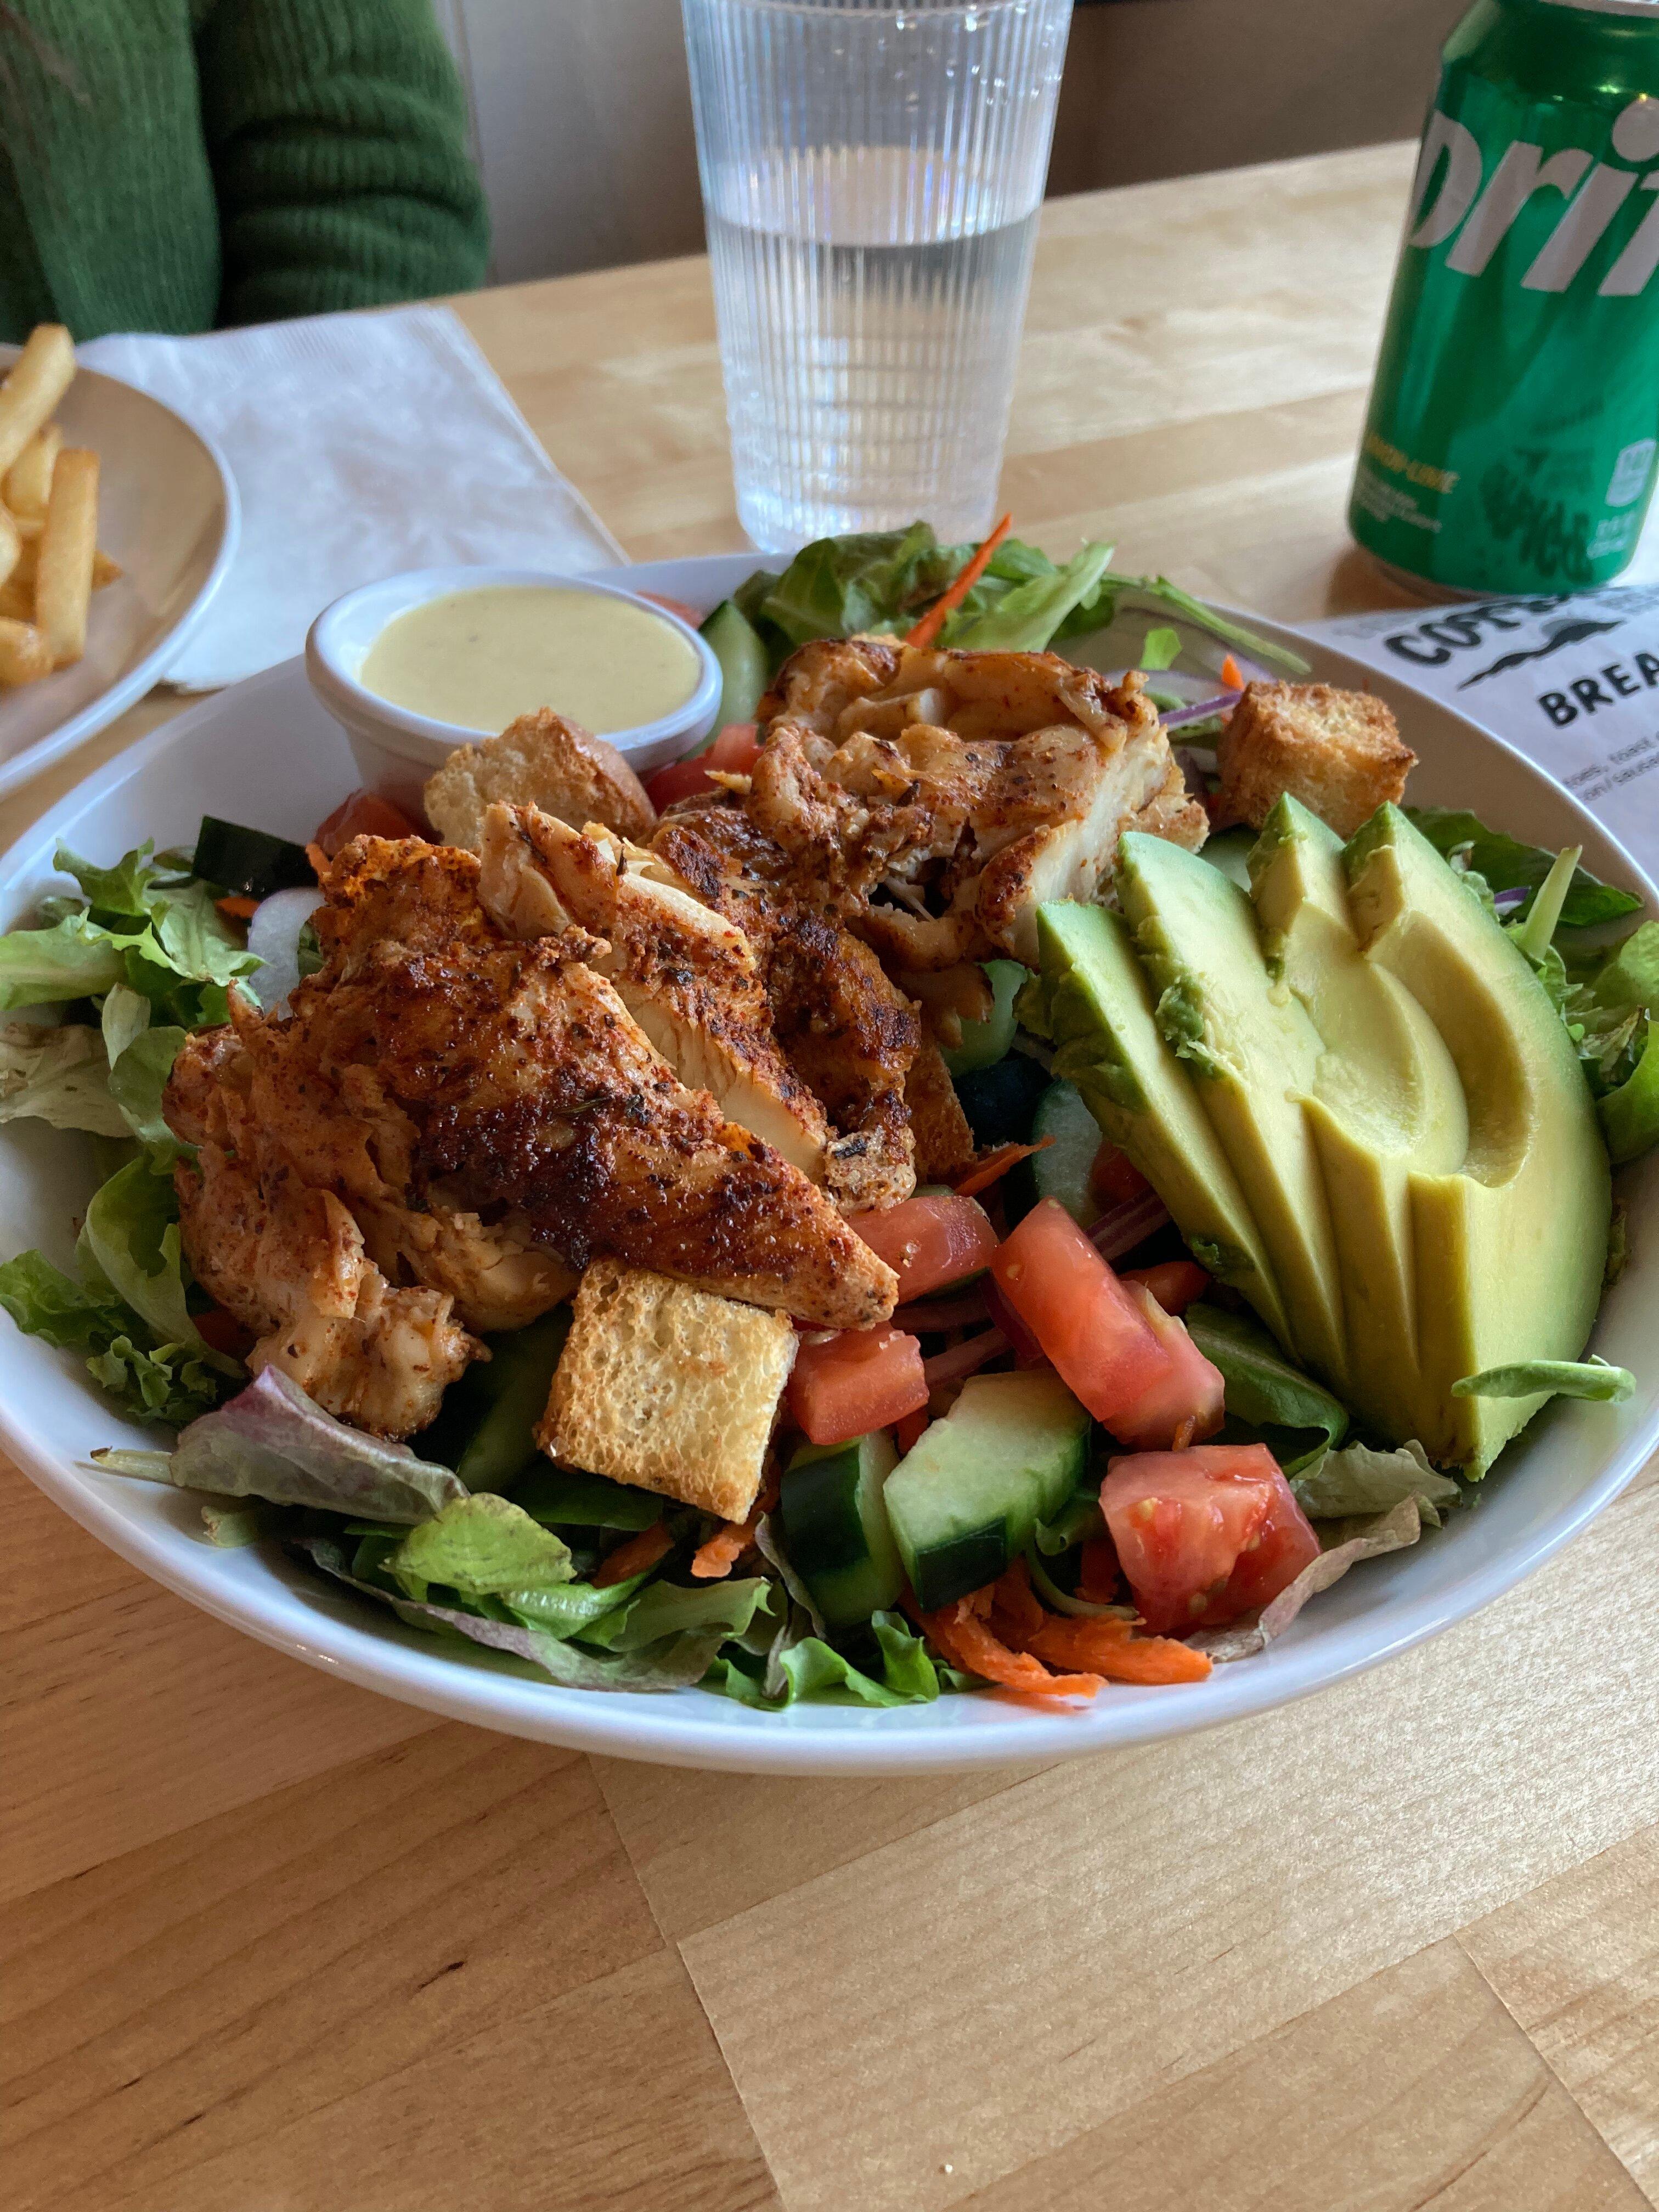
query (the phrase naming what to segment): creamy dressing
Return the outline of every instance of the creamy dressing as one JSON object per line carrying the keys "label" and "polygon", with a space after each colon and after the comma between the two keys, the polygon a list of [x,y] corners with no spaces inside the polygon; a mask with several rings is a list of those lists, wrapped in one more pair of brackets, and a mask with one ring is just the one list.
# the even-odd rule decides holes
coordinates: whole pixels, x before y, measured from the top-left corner
{"label": "creamy dressing", "polygon": [[498,732],[520,714],[547,707],[599,734],[638,727],[686,705],[700,683],[703,665],[693,645],[668,622],[630,600],[551,585],[501,586],[453,592],[413,607],[388,623],[369,648],[358,678],[366,689],[388,702],[428,717],[477,731]]}

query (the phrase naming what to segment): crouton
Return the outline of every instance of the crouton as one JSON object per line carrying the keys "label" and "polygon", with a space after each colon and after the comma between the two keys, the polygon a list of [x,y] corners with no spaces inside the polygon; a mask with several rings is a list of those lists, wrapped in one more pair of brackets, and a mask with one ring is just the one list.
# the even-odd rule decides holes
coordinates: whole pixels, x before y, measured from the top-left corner
{"label": "crouton", "polygon": [[1401,741],[1392,710],[1376,696],[1322,684],[1250,683],[1224,728],[1218,746],[1222,820],[1261,827],[1278,799],[1287,791],[1346,839],[1385,801],[1399,801],[1417,756]]}
{"label": "crouton", "polygon": [[536,806],[580,830],[592,820],[636,842],[648,837],[656,823],[655,811],[639,780],[615,747],[547,708],[520,716],[496,737],[457,749],[424,787],[424,805],[428,818],[442,841],[476,852],[483,850],[484,813],[492,801]]}
{"label": "crouton", "polygon": [[658,1492],[733,1522],[744,1520],[757,1494],[780,1400],[795,1358],[795,1337],[789,1317],[702,1291],[669,1277],[599,1259],[587,1267],[576,1295],[572,1324],[537,1440],[550,1457]]}

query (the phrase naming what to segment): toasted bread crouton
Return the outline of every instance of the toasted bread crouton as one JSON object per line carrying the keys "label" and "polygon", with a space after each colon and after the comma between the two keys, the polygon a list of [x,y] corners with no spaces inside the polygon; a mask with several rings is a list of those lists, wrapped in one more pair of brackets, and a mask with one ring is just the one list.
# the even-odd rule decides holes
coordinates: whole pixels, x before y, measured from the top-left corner
{"label": "toasted bread crouton", "polygon": [[639,780],[615,747],[548,708],[520,716],[496,737],[458,749],[424,787],[424,805],[428,818],[442,841],[477,853],[483,848],[484,814],[492,802],[535,806],[580,830],[592,820],[636,842],[648,837],[656,823],[655,811]]}
{"label": "toasted bread crouton", "polygon": [[1392,711],[1377,697],[1322,684],[1250,683],[1224,728],[1218,746],[1223,819],[1261,827],[1274,804],[1287,791],[1342,836],[1349,838],[1384,801],[1400,801],[1416,756],[1402,741]]}
{"label": "toasted bread crouton", "polygon": [[734,1522],[744,1520],[757,1494],[780,1400],[795,1358],[795,1336],[788,1316],[702,1291],[666,1276],[599,1259],[587,1267],[576,1295],[571,1328],[537,1440],[550,1455],[580,1468],[658,1492]]}

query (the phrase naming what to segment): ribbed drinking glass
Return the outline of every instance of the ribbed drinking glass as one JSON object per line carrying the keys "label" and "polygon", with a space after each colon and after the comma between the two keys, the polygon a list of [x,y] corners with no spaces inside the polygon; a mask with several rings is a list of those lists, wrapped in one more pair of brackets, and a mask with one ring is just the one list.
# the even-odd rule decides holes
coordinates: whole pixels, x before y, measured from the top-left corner
{"label": "ribbed drinking glass", "polygon": [[683,0],[739,516],[757,546],[781,551],[817,536],[930,520],[947,541],[977,536],[992,518],[1073,0]]}

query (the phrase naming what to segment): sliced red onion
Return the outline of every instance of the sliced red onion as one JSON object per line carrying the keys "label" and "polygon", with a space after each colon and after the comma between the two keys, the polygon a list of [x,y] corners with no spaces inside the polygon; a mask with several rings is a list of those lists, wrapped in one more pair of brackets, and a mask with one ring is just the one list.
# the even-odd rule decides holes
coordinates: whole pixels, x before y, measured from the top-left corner
{"label": "sliced red onion", "polygon": [[972,1288],[952,1297],[919,1301],[898,1309],[892,1316],[891,1326],[911,1334],[939,1333],[985,1322],[988,1316],[984,1288],[976,1283]]}
{"label": "sliced red onion", "polygon": [[996,1357],[1010,1350],[1009,1340],[1000,1329],[988,1328],[923,1363],[923,1373],[930,1389],[964,1379]]}
{"label": "sliced red onion", "polygon": [[1494,893],[1494,902],[1497,912],[1501,916],[1513,913],[1526,902],[1530,894],[1529,890],[1523,886],[1503,890]]}
{"label": "sliced red onion", "polygon": [[1013,1351],[1017,1367],[1024,1371],[1051,1365],[1037,1341],[993,1282],[986,1287],[986,1303],[994,1324],[1006,1338]]}
{"label": "sliced red onion", "polygon": [[1246,684],[1257,682],[1273,684],[1285,680],[1282,672],[1278,675],[1235,647],[1231,649],[1231,657]]}
{"label": "sliced red onion", "polygon": [[1229,714],[1243,696],[1241,690],[1232,689],[1215,693],[1207,697],[1165,713],[1159,718],[1166,732],[1180,728],[1188,723],[1218,714]]}
{"label": "sliced red onion", "polygon": [[1167,1208],[1154,1191],[1150,1191],[1107,1211],[1086,1233],[1103,1257],[1110,1262],[1130,1252],[1171,1219]]}

